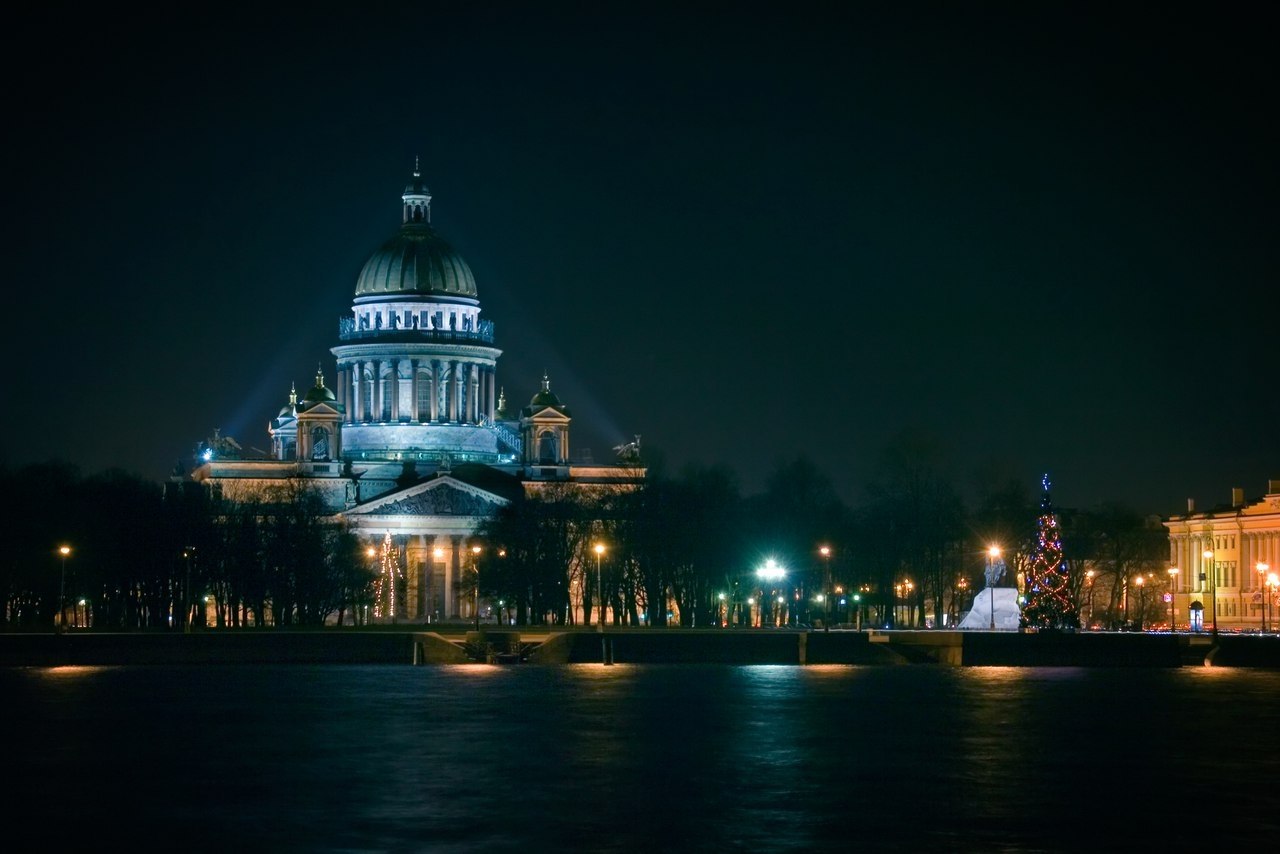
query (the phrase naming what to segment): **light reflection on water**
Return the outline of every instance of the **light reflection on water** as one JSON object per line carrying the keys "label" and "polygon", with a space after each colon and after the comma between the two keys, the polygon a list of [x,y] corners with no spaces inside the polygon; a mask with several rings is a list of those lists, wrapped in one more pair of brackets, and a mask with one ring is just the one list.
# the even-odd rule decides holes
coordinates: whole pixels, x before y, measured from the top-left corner
{"label": "light reflection on water", "polygon": [[1148,669],[583,665],[562,667],[461,665],[452,667],[383,666],[10,669],[0,671],[7,720],[7,756],[23,781],[13,814],[40,825],[65,823],[69,810],[97,834],[135,846],[138,821],[156,839],[195,833],[193,848],[242,847],[316,851],[810,850],[837,845],[881,851],[1056,851],[1162,847],[1177,851],[1275,839],[1275,753],[1280,740],[1280,672],[1222,668]]}

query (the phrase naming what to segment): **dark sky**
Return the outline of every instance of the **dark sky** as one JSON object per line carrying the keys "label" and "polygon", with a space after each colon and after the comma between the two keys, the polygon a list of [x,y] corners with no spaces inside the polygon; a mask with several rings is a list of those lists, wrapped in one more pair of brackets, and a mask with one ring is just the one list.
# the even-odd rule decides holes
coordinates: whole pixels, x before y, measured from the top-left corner
{"label": "dark sky", "polygon": [[499,382],[516,405],[528,402],[543,371],[575,415],[573,443],[603,461],[635,434],[670,464],[727,462],[753,493],[779,461],[806,455],[855,503],[885,446],[903,435],[937,446],[963,489],[983,478],[1053,479],[1059,506],[1090,506],[1115,499],[1152,514],[1228,500],[1232,486],[1258,496],[1280,472],[1277,327],[1277,81],[1274,39],[1251,3],[1174,7],[1109,3],[589,4],[461,2],[300,7],[294,11],[171,6],[166,13],[46,6],[5,26],[8,302],[3,463],[67,458],[90,472],[115,465],[158,480],[216,427],[249,447],[268,448],[266,423],[322,362],[331,385],[337,330],[364,260],[400,225],[400,194],[417,154],[434,195],[433,222],[469,262],[500,347]]}

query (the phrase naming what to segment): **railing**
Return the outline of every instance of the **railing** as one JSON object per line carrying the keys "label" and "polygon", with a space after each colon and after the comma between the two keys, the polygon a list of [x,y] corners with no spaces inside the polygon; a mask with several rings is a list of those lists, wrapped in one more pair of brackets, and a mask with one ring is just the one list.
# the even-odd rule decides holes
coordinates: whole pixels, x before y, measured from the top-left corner
{"label": "railing", "polygon": [[506,444],[518,455],[522,454],[522,438],[510,429],[501,424],[494,423],[487,426],[496,433],[500,440]]}
{"label": "railing", "polygon": [[479,330],[466,330],[404,327],[356,328],[354,318],[342,316],[339,320],[339,339],[343,341],[381,339],[400,341],[421,341],[492,344],[494,340],[494,330],[492,321],[481,321]]}

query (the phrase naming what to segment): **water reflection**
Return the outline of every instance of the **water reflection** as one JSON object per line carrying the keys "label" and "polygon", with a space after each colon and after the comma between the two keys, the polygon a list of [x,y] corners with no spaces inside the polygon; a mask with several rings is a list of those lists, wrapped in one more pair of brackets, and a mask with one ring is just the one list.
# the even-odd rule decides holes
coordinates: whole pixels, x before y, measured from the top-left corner
{"label": "water reflection", "polygon": [[[56,826],[72,803],[78,820],[129,847],[124,813],[144,816],[151,835],[175,839],[198,827],[221,839],[306,851],[784,850],[858,846],[877,851],[1055,851],[1149,846],[1154,815],[1167,819],[1172,797],[1196,806],[1180,814],[1176,849],[1260,840],[1273,832],[1268,764],[1280,737],[1280,673],[1236,668],[1146,669],[577,665],[566,667],[461,665],[446,667],[264,667],[13,669],[0,671],[11,735],[8,753],[26,781],[12,803],[16,814]],[[1105,818],[1114,828],[1103,838],[1093,828]]]}

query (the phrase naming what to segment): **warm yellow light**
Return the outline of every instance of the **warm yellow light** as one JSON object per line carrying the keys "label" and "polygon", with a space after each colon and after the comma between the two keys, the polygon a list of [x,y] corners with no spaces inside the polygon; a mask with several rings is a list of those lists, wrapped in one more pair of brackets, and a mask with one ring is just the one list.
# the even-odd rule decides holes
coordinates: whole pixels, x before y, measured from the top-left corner
{"label": "warm yellow light", "polygon": [[1280,585],[1280,574],[1274,573],[1269,573],[1267,582],[1270,587],[1274,588]]}
{"label": "warm yellow light", "polygon": [[598,543],[593,546],[594,551],[598,556],[603,554],[606,550],[606,547],[602,544]]}
{"label": "warm yellow light", "polygon": [[438,560],[442,559],[444,555],[443,549],[439,548],[435,548],[433,553],[435,558]]}
{"label": "warm yellow light", "polygon": [[1171,577],[1176,576],[1180,572],[1179,568],[1175,567],[1170,567],[1167,571]]}
{"label": "warm yellow light", "polygon": [[1085,574],[1090,584],[1095,575],[1095,571],[1091,569],[1087,570]]}
{"label": "warm yellow light", "polygon": [[1265,574],[1270,568],[1268,563],[1264,562],[1257,562],[1256,567],[1257,571],[1261,574]]}
{"label": "warm yellow light", "polygon": [[825,557],[829,556],[831,551],[829,547],[824,545],[819,550],[821,554]]}
{"label": "warm yellow light", "polygon": [[1135,580],[1135,583],[1141,587],[1144,583],[1144,578],[1142,575],[1138,575]]}
{"label": "warm yellow light", "polygon": [[370,546],[366,550],[366,555],[371,558],[375,555],[376,551],[375,548]]}
{"label": "warm yellow light", "polygon": [[71,548],[66,545],[61,545],[58,550],[60,554],[64,557],[68,556],[71,552]]}
{"label": "warm yellow light", "polygon": [[472,553],[478,555],[482,550],[481,546],[476,545],[471,548]]}
{"label": "warm yellow light", "polygon": [[750,605],[754,605],[755,601],[754,597],[749,597],[747,600],[747,604]]}
{"label": "warm yellow light", "polygon": [[1214,556],[1214,552],[1211,550],[1206,550],[1202,552],[1202,557],[1207,560],[1212,560]]}
{"label": "warm yellow light", "polygon": [[995,545],[991,545],[988,549],[988,555],[993,558],[998,558],[1001,554],[1001,548]]}

